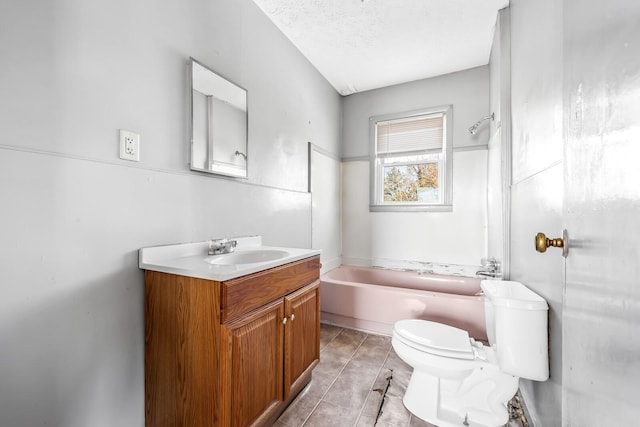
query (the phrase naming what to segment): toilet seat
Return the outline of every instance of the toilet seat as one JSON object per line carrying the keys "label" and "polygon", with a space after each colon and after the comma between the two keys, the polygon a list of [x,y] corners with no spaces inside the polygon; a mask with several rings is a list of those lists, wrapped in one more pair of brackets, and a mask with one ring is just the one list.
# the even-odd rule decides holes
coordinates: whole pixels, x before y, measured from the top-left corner
{"label": "toilet seat", "polygon": [[467,331],[447,325],[435,322],[417,319],[407,319],[395,323],[393,333],[403,343],[417,350],[439,356],[461,359],[471,360],[477,357],[472,348],[472,338],[470,338]]}

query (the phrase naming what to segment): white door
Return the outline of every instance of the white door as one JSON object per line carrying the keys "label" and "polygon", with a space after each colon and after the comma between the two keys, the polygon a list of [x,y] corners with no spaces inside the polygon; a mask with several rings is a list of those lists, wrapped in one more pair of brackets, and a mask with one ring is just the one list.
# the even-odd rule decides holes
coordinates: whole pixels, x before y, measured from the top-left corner
{"label": "white door", "polygon": [[640,388],[640,32],[640,2],[619,0],[590,3],[586,8],[583,0],[565,0],[564,5],[564,74],[565,152],[564,179],[565,190],[563,219],[569,234],[570,251],[566,263],[565,296],[563,315],[563,426],[612,426],[637,425],[640,414],[638,395]]}

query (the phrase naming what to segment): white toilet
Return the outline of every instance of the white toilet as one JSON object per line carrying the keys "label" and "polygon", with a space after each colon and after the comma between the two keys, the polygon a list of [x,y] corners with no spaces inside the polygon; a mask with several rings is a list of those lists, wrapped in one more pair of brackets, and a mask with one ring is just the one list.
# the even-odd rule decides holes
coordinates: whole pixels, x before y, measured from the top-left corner
{"label": "white toilet", "polygon": [[543,381],[548,378],[547,304],[545,300],[518,282],[492,280],[481,281],[481,287],[484,292],[486,324],[490,346],[486,346],[470,337],[466,331],[436,322],[412,319],[399,321],[394,325],[392,344],[397,355],[414,369],[403,400],[407,409],[417,417],[441,427],[466,426],[476,427],[503,426],[508,422],[507,402],[517,393],[519,378]]}

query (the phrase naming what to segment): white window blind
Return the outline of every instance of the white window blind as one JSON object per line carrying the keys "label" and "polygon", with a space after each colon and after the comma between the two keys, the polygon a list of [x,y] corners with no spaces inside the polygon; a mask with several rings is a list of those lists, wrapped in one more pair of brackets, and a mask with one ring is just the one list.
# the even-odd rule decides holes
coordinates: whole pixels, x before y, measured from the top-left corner
{"label": "white window blind", "polygon": [[443,147],[444,121],[444,114],[430,114],[376,122],[376,148],[377,154],[388,154],[429,150],[430,151],[441,151]]}

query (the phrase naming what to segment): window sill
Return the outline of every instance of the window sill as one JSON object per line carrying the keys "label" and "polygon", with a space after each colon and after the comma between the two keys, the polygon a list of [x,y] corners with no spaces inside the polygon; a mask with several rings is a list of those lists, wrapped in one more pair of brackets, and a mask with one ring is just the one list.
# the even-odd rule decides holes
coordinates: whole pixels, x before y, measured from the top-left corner
{"label": "window sill", "polygon": [[369,212],[453,212],[453,205],[406,205],[369,205]]}

